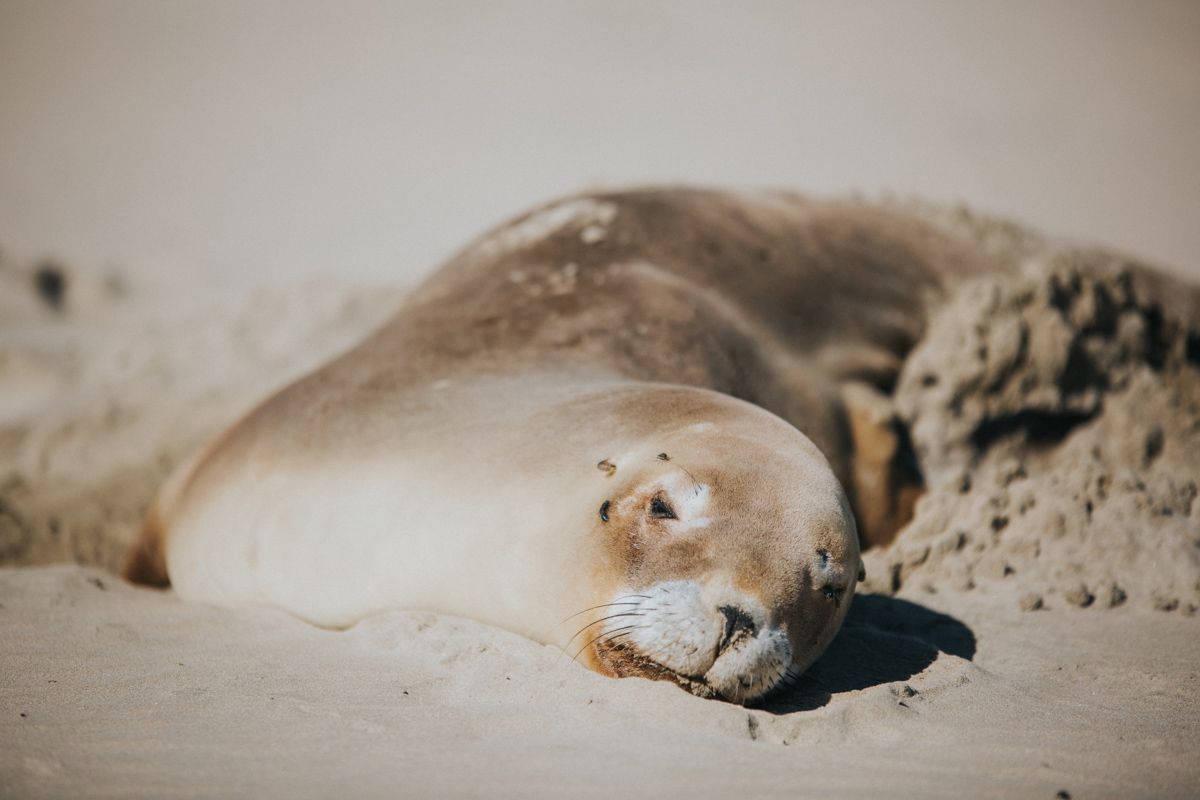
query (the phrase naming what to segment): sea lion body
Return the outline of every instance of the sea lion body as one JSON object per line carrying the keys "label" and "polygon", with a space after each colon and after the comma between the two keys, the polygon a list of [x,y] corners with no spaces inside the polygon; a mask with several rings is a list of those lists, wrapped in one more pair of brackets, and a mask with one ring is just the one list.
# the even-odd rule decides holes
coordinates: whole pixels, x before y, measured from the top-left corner
{"label": "sea lion body", "polygon": [[[861,567],[858,535],[844,485],[883,537],[905,517],[886,458],[865,458],[873,434],[847,404],[847,381],[887,387],[924,326],[925,309],[971,261],[947,235],[889,212],[813,202],[791,195],[742,196],[691,189],[580,196],[536,210],[475,242],[412,294],[396,317],[359,347],[270,398],[184,466],[165,485],[124,573],[150,583],[167,575],[181,597],[219,604],[266,603],[322,625],[342,627],[387,608],[420,608],[476,618],[561,647],[601,673],[672,679],[699,694],[748,701],[801,671],[824,650],[846,614]],[[856,474],[856,448],[871,477]]]}

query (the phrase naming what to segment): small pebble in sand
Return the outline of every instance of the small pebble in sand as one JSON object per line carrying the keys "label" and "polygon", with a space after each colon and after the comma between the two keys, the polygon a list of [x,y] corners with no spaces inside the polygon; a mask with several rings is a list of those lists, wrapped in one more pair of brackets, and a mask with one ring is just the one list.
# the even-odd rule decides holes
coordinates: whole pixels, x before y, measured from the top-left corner
{"label": "small pebble in sand", "polygon": [[1034,611],[1044,608],[1044,600],[1041,595],[1034,593],[1024,594],[1020,599],[1020,606],[1023,611]]}
{"label": "small pebble in sand", "polygon": [[1151,601],[1154,609],[1166,612],[1170,612],[1176,610],[1179,606],[1179,599],[1162,595],[1156,593],[1152,596]]}
{"label": "small pebble in sand", "polygon": [[1096,592],[1100,597],[1102,604],[1110,608],[1114,608],[1123,604],[1127,598],[1126,592],[1115,584],[1111,584]]}
{"label": "small pebble in sand", "polygon": [[1064,599],[1070,604],[1077,607],[1084,608],[1091,606],[1095,599],[1095,596],[1089,592],[1085,584],[1079,583],[1069,588],[1063,592]]}

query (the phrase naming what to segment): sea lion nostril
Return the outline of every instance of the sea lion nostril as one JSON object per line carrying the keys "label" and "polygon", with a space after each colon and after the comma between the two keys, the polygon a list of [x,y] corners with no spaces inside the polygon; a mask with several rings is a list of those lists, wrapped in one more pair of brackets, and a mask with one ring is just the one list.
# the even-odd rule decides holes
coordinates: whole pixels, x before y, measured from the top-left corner
{"label": "sea lion nostril", "polygon": [[724,634],[717,648],[719,655],[743,638],[754,636],[757,630],[753,619],[743,610],[735,606],[724,605],[717,609],[726,619]]}

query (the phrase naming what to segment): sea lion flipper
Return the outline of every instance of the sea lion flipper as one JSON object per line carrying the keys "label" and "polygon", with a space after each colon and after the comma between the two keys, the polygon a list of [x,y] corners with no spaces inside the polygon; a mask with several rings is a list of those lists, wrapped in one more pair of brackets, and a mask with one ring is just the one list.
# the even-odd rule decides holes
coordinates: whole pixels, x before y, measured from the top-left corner
{"label": "sea lion flipper", "polygon": [[223,439],[219,438],[208,446],[195,451],[176,466],[162,486],[145,516],[137,538],[127,553],[119,574],[131,583],[163,588],[171,585],[166,560],[166,544],[172,511],[204,457],[216,449]]}
{"label": "sea lion flipper", "polygon": [[865,549],[890,543],[897,533],[913,516],[916,502],[924,491],[923,481],[905,457],[908,444],[906,432],[893,407],[890,399],[873,386],[857,381],[842,384],[842,397],[850,423],[854,449],[851,494],[856,517],[861,547]]}
{"label": "sea lion flipper", "polygon": [[132,583],[164,588],[170,585],[166,564],[162,521],[156,502],[150,509],[144,519],[136,541],[127,553],[120,571],[121,577]]}

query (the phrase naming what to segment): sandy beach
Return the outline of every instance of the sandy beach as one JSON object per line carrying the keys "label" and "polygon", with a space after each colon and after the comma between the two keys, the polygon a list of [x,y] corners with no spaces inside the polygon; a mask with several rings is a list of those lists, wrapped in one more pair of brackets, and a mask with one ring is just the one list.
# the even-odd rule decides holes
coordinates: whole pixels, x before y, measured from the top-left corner
{"label": "sandy beach", "polygon": [[601,795],[665,796],[982,797],[1187,797],[1195,795],[1200,643],[1194,618],[1131,609],[1109,612],[1067,609],[1031,614],[990,598],[951,594],[921,599],[921,606],[868,596],[856,602],[850,622],[789,709],[750,709],[695,698],[668,684],[603,678],[571,664],[561,653],[470,621],[413,612],[386,613],[343,633],[321,631],[279,613],[184,606],[172,596],[128,587],[101,570],[64,566],[5,571],[0,578],[5,625],[2,761],[6,797],[312,797]]}

